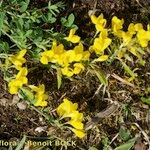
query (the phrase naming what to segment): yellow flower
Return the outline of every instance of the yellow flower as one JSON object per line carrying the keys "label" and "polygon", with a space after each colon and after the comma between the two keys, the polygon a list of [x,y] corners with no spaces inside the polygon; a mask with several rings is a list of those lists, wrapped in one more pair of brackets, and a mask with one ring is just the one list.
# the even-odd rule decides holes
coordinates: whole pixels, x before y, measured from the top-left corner
{"label": "yellow flower", "polygon": [[80,113],[77,111],[78,105],[79,104],[75,103],[73,104],[72,102],[67,99],[62,100],[65,101],[61,104],[60,104],[56,110],[58,115],[63,118],[68,118],[68,117],[72,120],[70,120],[65,124],[68,124],[72,126],[73,127],[75,128],[70,128],[76,135],[77,136],[80,138],[83,138],[85,136],[84,129],[83,131],[84,126],[82,122],[83,120],[83,113]]}
{"label": "yellow flower", "polygon": [[68,41],[69,41],[73,43],[79,43],[80,39],[81,38],[77,35],[75,35],[76,29],[71,29],[68,37],[64,38]]}
{"label": "yellow flower", "polygon": [[84,127],[83,122],[82,124],[83,118],[83,113],[79,113],[78,111],[72,111],[72,113],[65,115],[63,116],[65,117],[69,117],[72,119],[66,123],[69,124],[73,126],[74,128],[82,130]]}
{"label": "yellow flower", "polygon": [[123,28],[124,21],[125,20],[121,19],[122,20],[118,19],[115,15],[112,19],[112,28],[114,35],[119,36],[117,37],[121,37],[122,33],[121,29]]}
{"label": "yellow flower", "polygon": [[122,32],[122,36],[124,44],[125,45],[130,44],[128,43],[132,40],[133,34],[132,34],[129,32]]}
{"label": "yellow flower", "polygon": [[64,116],[66,116],[74,111],[76,111],[78,107],[78,104],[76,103],[73,104],[72,102],[65,98],[64,100],[63,98],[63,103],[60,104],[56,110],[58,115],[61,117]]}
{"label": "yellow flower", "polygon": [[90,52],[88,51],[84,51],[83,53],[82,60],[84,61],[89,60],[90,56]]}
{"label": "yellow flower", "polygon": [[136,34],[136,29],[134,24],[132,23],[130,23],[128,27],[128,32],[133,35]]}
{"label": "yellow flower", "polygon": [[33,85],[28,86],[35,92],[36,92],[35,97],[36,103],[35,101],[34,106],[43,106],[41,107],[47,106],[47,101],[46,100],[48,99],[48,95],[46,94],[45,93],[45,88],[44,84],[39,85],[38,87]]}
{"label": "yellow flower", "polygon": [[78,74],[82,71],[80,70],[84,70],[84,67],[82,63],[76,63],[75,62],[74,67],[73,73],[76,74]]}
{"label": "yellow flower", "polygon": [[150,31],[146,31],[143,29],[142,29],[138,31],[137,34],[137,38],[139,42],[139,44],[143,47],[147,47],[148,45],[149,40],[150,42]]}
{"label": "yellow flower", "polygon": [[102,13],[100,16],[96,17],[95,15],[91,15],[91,20],[94,25],[95,23],[96,30],[98,31],[102,31],[105,27],[107,20],[106,22],[106,18],[105,20]]}
{"label": "yellow flower", "polygon": [[88,60],[90,56],[90,53],[88,51],[84,51],[84,48],[82,43],[80,43],[76,46],[75,46],[74,50],[76,59],[75,57],[74,60],[75,61]]}
{"label": "yellow flower", "polygon": [[71,132],[74,132],[77,137],[82,138],[86,135],[85,134],[84,130],[79,130],[74,128],[70,129],[73,131]]}
{"label": "yellow flower", "polygon": [[85,127],[84,126],[82,122],[77,120],[78,121],[74,120],[69,120],[71,121],[66,122],[71,125],[75,128],[81,130]]}
{"label": "yellow flower", "polygon": [[68,76],[66,77],[70,77],[74,75],[75,74],[79,74],[83,69],[84,71],[84,67],[83,64],[79,63],[76,63],[72,66],[74,66],[74,69],[70,68],[71,67],[66,66],[63,68],[61,68],[62,74]]}
{"label": "yellow flower", "polygon": [[72,75],[74,74],[72,69],[71,68],[66,66],[67,67],[61,68],[62,74],[67,76],[68,77],[74,76]]}
{"label": "yellow flower", "polygon": [[65,51],[61,56],[61,61],[59,61],[59,65],[64,68],[67,67],[69,67],[70,63],[71,60],[70,55],[73,54],[72,50],[67,50],[69,51]]}
{"label": "yellow flower", "polygon": [[107,34],[108,31],[106,29],[101,32],[99,37],[94,40],[94,44],[93,44],[92,48],[95,52],[97,54],[102,54],[106,48],[110,45],[112,40],[109,38],[107,36],[108,32]]}
{"label": "yellow flower", "polygon": [[80,43],[76,46],[75,46],[73,50],[70,50],[66,51],[66,55],[67,54],[69,59],[69,63],[76,62],[78,62],[82,60],[88,60],[90,56],[90,53],[88,51],[84,51],[84,48],[82,43]]}
{"label": "yellow flower", "polygon": [[19,89],[22,85],[22,82],[20,81],[18,81],[14,79],[15,80],[11,80],[8,85],[10,94],[17,94]]}
{"label": "yellow flower", "polygon": [[[74,51],[73,49],[74,55],[72,59],[72,63],[74,61],[81,61],[83,56],[83,50],[84,48],[82,44],[83,43],[79,43],[79,45],[75,46]],[[70,54],[70,56],[71,56],[71,55]]]}
{"label": "yellow flower", "polygon": [[52,45],[52,46],[51,50],[46,51],[41,53],[41,60],[40,58],[41,63],[46,64],[50,63],[48,62],[54,63],[58,63],[59,65],[63,65],[63,57],[65,50],[64,51],[64,46],[62,44],[56,45],[58,44],[54,41]]}
{"label": "yellow flower", "polygon": [[50,60],[51,57],[52,59],[54,55],[53,51],[49,50],[48,51],[42,52],[41,55],[40,62],[43,64],[48,64]]}
{"label": "yellow flower", "polygon": [[99,62],[97,61],[101,62],[106,61],[108,59],[109,55],[103,55],[98,58],[93,61],[95,62]]}
{"label": "yellow flower", "polygon": [[136,47],[134,46],[127,49],[134,55],[138,57],[139,55],[139,54]]}
{"label": "yellow flower", "polygon": [[28,72],[27,68],[21,68],[17,75],[16,74],[16,78],[10,81],[8,85],[10,94],[17,94],[19,89],[25,84],[27,84],[28,80],[26,77],[26,76]]}
{"label": "yellow flower", "polygon": [[73,61],[81,59],[82,55],[79,54],[76,59],[76,55],[74,50],[73,50],[67,50],[69,51],[65,51],[67,52],[65,53],[67,58],[68,62],[67,61],[68,64],[73,62]]}
{"label": "yellow flower", "polygon": [[[41,100],[37,100],[34,104],[34,106],[38,107],[39,106],[43,107],[47,106],[47,101]],[[47,99],[47,97],[44,98]]]}
{"label": "yellow flower", "polygon": [[70,117],[72,119],[70,120],[78,121],[82,122],[83,120],[83,113],[79,113],[79,111],[75,110],[72,111],[72,112],[68,114],[68,113],[62,116],[66,117]]}
{"label": "yellow flower", "polygon": [[10,57],[9,56],[9,60],[10,60],[12,64],[14,64],[16,69],[19,70],[26,61],[26,60],[27,59],[23,58],[27,51],[27,50],[24,49],[22,50],[15,55],[14,55]]}
{"label": "yellow flower", "polygon": [[143,25],[140,23],[138,23],[134,25],[135,31],[137,31],[137,32],[141,30],[143,30]]}
{"label": "yellow flower", "polygon": [[53,47],[53,49],[52,49],[54,56],[53,54],[53,58],[50,59],[50,62],[54,63],[58,63],[59,65],[63,65],[63,59],[65,51],[64,48],[63,44],[59,44],[58,46]]}
{"label": "yellow flower", "polygon": [[122,36],[124,44],[124,45],[128,45],[130,41],[131,41],[134,34],[136,34],[136,31],[135,26],[132,22],[128,27],[128,31],[126,32],[122,31]]}
{"label": "yellow flower", "polygon": [[16,76],[16,79],[21,80],[22,78],[22,81],[27,82],[27,78],[26,77],[28,73],[28,72],[27,68],[23,67],[24,68],[21,68]]}
{"label": "yellow flower", "polygon": [[120,58],[120,59],[125,56],[126,50],[127,49],[123,48],[119,50],[117,54],[118,58]]}

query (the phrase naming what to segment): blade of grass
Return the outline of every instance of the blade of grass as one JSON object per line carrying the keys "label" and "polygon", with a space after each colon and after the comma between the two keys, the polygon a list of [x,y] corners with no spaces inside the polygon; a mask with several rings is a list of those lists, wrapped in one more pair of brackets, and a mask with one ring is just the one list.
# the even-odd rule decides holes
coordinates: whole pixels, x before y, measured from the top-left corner
{"label": "blade of grass", "polygon": [[115,150],[131,150],[131,149],[134,145],[135,144],[136,138],[134,138],[130,140],[124,144],[120,145],[120,146],[115,148]]}
{"label": "blade of grass", "polygon": [[58,68],[57,71],[57,84],[58,90],[61,86],[62,82],[62,74],[60,68]]}
{"label": "blade of grass", "polygon": [[21,150],[23,147],[25,143],[27,137],[26,136],[25,134],[22,139],[18,145],[15,150]]}
{"label": "blade of grass", "polygon": [[92,69],[92,73],[93,71],[95,75],[96,75],[100,82],[101,83],[104,85],[108,85],[108,82],[106,76],[103,71],[99,68],[98,68],[95,66],[91,64],[90,65]]}

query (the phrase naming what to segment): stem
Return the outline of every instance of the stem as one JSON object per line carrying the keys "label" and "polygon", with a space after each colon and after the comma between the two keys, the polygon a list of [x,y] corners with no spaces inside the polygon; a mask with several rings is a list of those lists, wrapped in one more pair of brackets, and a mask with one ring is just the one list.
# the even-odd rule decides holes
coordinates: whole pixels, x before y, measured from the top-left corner
{"label": "stem", "polygon": [[37,112],[44,117],[45,117],[45,119],[49,120],[49,117],[47,116],[43,113],[33,106],[30,106],[31,108]]}
{"label": "stem", "polygon": [[115,50],[114,54],[110,57],[109,62],[110,60],[110,64],[112,62],[119,51],[124,47],[124,43],[122,43],[119,48],[120,49]]}

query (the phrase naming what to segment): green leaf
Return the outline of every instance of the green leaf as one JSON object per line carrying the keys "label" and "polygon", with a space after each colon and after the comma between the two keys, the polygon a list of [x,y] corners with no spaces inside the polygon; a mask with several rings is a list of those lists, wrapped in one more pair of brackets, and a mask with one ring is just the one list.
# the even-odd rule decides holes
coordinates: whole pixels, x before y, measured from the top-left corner
{"label": "green leaf", "polygon": [[52,16],[52,14],[51,13],[47,13],[47,21],[48,23],[52,23],[56,22],[56,18]]}
{"label": "green leaf", "polygon": [[57,71],[57,84],[58,90],[61,86],[62,82],[62,74],[60,68],[58,68]]}
{"label": "green leaf", "polygon": [[17,29],[18,27],[21,31],[23,29],[24,21],[22,18],[17,18],[16,23]]}
{"label": "green leaf", "polygon": [[99,150],[97,148],[93,147],[89,147],[89,149],[87,150]]}
{"label": "green leaf", "polygon": [[3,0],[1,0],[0,3],[0,9],[2,6]]}
{"label": "green leaf", "polygon": [[130,140],[124,144],[120,145],[120,146],[115,148],[115,150],[131,150],[131,149],[134,145],[135,144],[136,138],[134,138]]}
{"label": "green leaf", "polygon": [[30,35],[31,35],[33,31],[32,30],[28,30],[25,35],[26,37],[30,37]]}
{"label": "green leaf", "polygon": [[130,139],[131,138],[131,134],[129,130],[122,126],[119,131],[119,136],[120,136],[122,140],[126,141]]}
{"label": "green leaf", "polygon": [[67,19],[63,17],[62,19],[61,17],[61,22],[63,26],[68,27],[72,27],[73,23],[74,23],[75,17],[73,13],[71,13],[68,17]]}
{"label": "green leaf", "polygon": [[8,150],[13,150],[11,143]]}
{"label": "green leaf", "polygon": [[150,98],[141,97],[142,102],[147,104],[150,105]]}
{"label": "green leaf", "polygon": [[62,25],[65,25],[65,22],[67,22],[67,19],[63,17],[62,16],[61,21]]}
{"label": "green leaf", "polygon": [[55,11],[59,8],[55,5],[51,5],[51,2],[49,2],[48,7],[49,10],[55,10]]}
{"label": "green leaf", "polygon": [[75,19],[74,14],[70,14],[68,17],[68,26],[71,27],[74,22]]}
{"label": "green leaf", "polygon": [[0,37],[1,35],[1,31],[3,27],[5,14],[4,12],[0,12]]}
{"label": "green leaf", "polygon": [[19,97],[26,100],[33,101],[35,97],[34,96],[34,95],[29,89],[25,88],[21,88],[21,92],[18,94],[20,94]]}
{"label": "green leaf", "polygon": [[9,49],[9,44],[6,42],[1,42],[0,45],[0,53],[8,53],[10,48]]}
{"label": "green leaf", "polygon": [[51,14],[55,16],[56,16],[56,13],[59,13],[58,6],[56,5],[51,5],[51,1],[49,1],[48,6],[48,8]]}
{"label": "green leaf", "polygon": [[123,61],[122,64],[124,68],[124,69],[131,77],[135,78],[137,75],[128,67],[130,66],[127,66]]}
{"label": "green leaf", "polygon": [[25,12],[27,9],[30,2],[30,0],[25,0],[25,2],[23,1],[19,4],[21,4],[20,11],[21,12]]}
{"label": "green leaf", "polygon": [[98,78],[100,82],[104,85],[108,85],[108,82],[106,76],[103,71],[99,68],[98,68],[91,64],[92,65],[90,65],[93,71],[91,72],[95,72],[94,73]]}
{"label": "green leaf", "polygon": [[103,150],[108,150],[112,149],[110,145],[110,141],[108,137],[107,136],[103,136],[102,138],[102,142],[101,140],[103,146]]}
{"label": "green leaf", "polygon": [[15,150],[19,150],[23,149],[23,147],[25,143],[26,139],[26,135],[24,135],[22,139],[18,145]]}
{"label": "green leaf", "polygon": [[143,66],[145,66],[146,61],[141,58],[139,58],[139,63]]}
{"label": "green leaf", "polygon": [[94,70],[94,71],[96,75],[102,84],[103,83],[105,85],[109,84],[108,83],[106,77],[102,71],[100,70]]}

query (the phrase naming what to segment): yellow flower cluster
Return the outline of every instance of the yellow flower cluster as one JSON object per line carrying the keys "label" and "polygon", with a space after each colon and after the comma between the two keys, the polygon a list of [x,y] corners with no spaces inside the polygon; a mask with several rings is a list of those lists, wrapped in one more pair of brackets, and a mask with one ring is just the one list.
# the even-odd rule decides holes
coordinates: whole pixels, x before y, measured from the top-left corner
{"label": "yellow flower cluster", "polygon": [[108,36],[108,32],[107,29],[105,29],[102,31],[101,32],[98,38],[95,38],[94,43],[92,47],[94,50],[96,54],[102,54],[107,47],[111,44],[111,39],[106,36]]}
{"label": "yellow flower cluster", "polygon": [[[82,43],[79,43],[76,47],[75,45],[74,49],[69,50],[65,50],[63,44],[59,44],[58,46],[55,40],[52,45],[52,46],[51,50],[48,50],[41,53],[41,58],[40,60],[42,64],[48,64],[49,62],[57,64],[61,67],[62,74],[67,76],[70,77],[74,75],[75,74],[79,74],[83,69],[84,71],[84,66],[82,62],[83,61],[85,61],[89,59],[90,53],[88,51],[84,51],[84,47],[83,47]],[[75,38],[76,40],[76,37],[73,37],[73,39]]]}
{"label": "yellow flower cluster", "polygon": [[[64,39],[76,45],[72,49],[66,50],[63,44],[58,44],[55,40],[52,44],[52,48],[41,53],[40,63],[45,64],[52,63],[59,67],[62,74],[68,77],[78,74],[85,69],[84,62],[90,60],[91,52],[94,52],[99,58],[92,58],[92,62],[101,61],[99,62],[106,61],[109,57],[110,48],[106,54],[105,50],[111,46],[112,40],[109,35],[114,38],[114,36],[119,38],[121,41],[123,46],[118,50],[116,55],[121,59],[123,57],[128,59],[126,60],[132,60],[127,54],[126,56],[126,51],[128,51],[134,55],[138,57],[138,58],[143,64],[142,56],[140,56],[144,53],[141,49],[137,49],[139,44],[142,48],[147,47],[150,40],[150,26],[148,25],[146,31],[141,23],[131,23],[128,27],[127,31],[124,31],[123,28],[124,20],[118,18],[114,16],[111,21],[111,28],[107,28],[106,25],[107,21],[102,14],[97,17],[95,15],[91,15],[91,20],[94,25],[96,29],[96,33],[93,39],[93,43],[86,52],[84,47],[80,40],[82,39],[76,34],[76,29],[71,29],[68,37],[65,37]],[[16,94],[22,86],[28,83],[27,75],[28,71],[26,67],[22,67],[26,60],[24,57],[27,51],[27,50],[23,49],[16,54],[9,57],[9,60],[14,66],[18,71],[18,72],[14,79],[11,80],[8,85],[11,94]],[[45,90],[44,85],[39,85],[39,87],[33,86],[29,87],[36,93],[35,96],[37,100],[34,106],[46,106],[47,104],[46,100],[48,95],[44,94]]]}
{"label": "yellow flower cluster", "polygon": [[100,16],[96,17],[95,15],[91,15],[91,20],[93,24],[95,24],[96,29],[99,33],[99,31],[103,31],[105,27],[107,22],[106,19],[105,20],[102,13]]}
{"label": "yellow flower cluster", "polygon": [[92,46],[90,48],[91,51],[95,51],[95,53],[100,57],[94,61],[104,61],[108,59],[108,55],[106,55],[104,54],[104,50],[111,44],[112,40],[109,38],[108,37],[108,32],[110,32],[115,36],[116,36],[121,39],[123,43],[121,44],[124,46],[126,46],[126,49],[121,49],[118,53],[118,57],[121,58],[126,54],[126,50],[129,50],[132,54],[136,56],[141,60],[143,60],[142,59],[138,51],[138,47],[134,45],[140,44],[141,47],[147,47],[150,40],[150,28],[148,24],[147,29],[148,30],[144,30],[143,27],[144,26],[140,23],[132,24],[134,23],[129,24],[128,29],[127,31],[123,31],[123,27],[124,21],[123,19],[120,19],[115,16],[112,18],[111,23],[111,28],[106,29],[106,18],[105,20],[102,13],[100,16],[96,17],[95,15],[91,15],[91,20],[93,24],[95,24],[96,29],[99,34],[98,37],[94,38],[94,42]]}
{"label": "yellow flower cluster", "polygon": [[[137,32],[137,37],[141,46],[143,47],[147,47],[148,45],[149,40],[150,42],[150,29],[148,24],[147,29],[148,30],[144,30],[142,24],[138,24],[138,25],[140,28]],[[136,28],[136,25],[135,26]]]}
{"label": "yellow flower cluster", "polygon": [[104,50],[111,44],[112,40],[109,38],[108,37],[108,31],[105,27],[106,25],[106,21],[107,23],[106,18],[105,20],[102,13],[100,16],[96,17],[95,15],[91,15],[91,20],[94,25],[95,23],[95,25],[97,32],[98,34],[99,32],[99,36],[98,37],[94,39],[94,43],[93,44],[90,48],[90,50],[95,52],[99,57],[99,58],[94,61],[106,61],[108,59],[108,55],[104,55]]}
{"label": "yellow flower cluster", "polygon": [[[144,30],[143,25],[140,23],[132,24],[134,23],[129,24],[128,29],[126,32],[122,30],[124,21],[119,19],[116,16],[115,18],[112,22],[113,26],[111,27],[117,26],[114,28],[112,28],[113,32],[115,32],[115,35],[122,39],[123,43],[123,46],[126,46],[126,48],[123,48],[119,51],[118,52],[117,56],[120,58],[125,57],[129,60],[131,60],[131,59],[127,54],[127,50],[138,58],[141,64],[144,64],[144,60],[142,58],[142,54],[144,54],[144,51],[141,51],[139,48],[138,44],[143,48],[147,47],[150,40],[150,32],[149,25],[147,26],[147,30]],[[119,30],[115,30],[115,28],[117,29]]]}
{"label": "yellow flower cluster", "polygon": [[71,42],[74,43],[79,43],[80,41],[80,37],[77,35],[75,35],[76,29],[71,29],[68,37],[65,38],[66,40]]}
{"label": "yellow flower cluster", "polygon": [[119,37],[121,37],[122,33],[123,23],[124,25],[124,21],[122,18],[121,20],[119,19],[115,16],[112,18],[112,28],[113,34]]}
{"label": "yellow flower cluster", "polygon": [[25,60],[24,55],[26,54],[27,50],[24,49],[22,50],[15,55],[14,55],[10,57],[9,58],[10,62],[16,66],[14,67],[18,70],[19,70],[23,67],[21,66],[26,62],[26,58]]}
{"label": "yellow flower cluster", "polygon": [[26,76],[27,76],[28,71],[27,68],[23,67],[24,68],[21,68],[16,76],[16,78],[11,80],[8,85],[10,94],[17,94],[19,89],[25,84],[27,84],[28,80]]}
{"label": "yellow flower cluster", "polygon": [[150,42],[150,32],[149,25],[147,26],[147,30],[145,30],[143,29],[143,25],[140,23],[132,24],[134,23],[129,24],[128,29],[128,31],[126,32],[122,30],[124,21],[123,19],[121,20],[116,17],[113,17],[112,22],[112,29],[115,35],[117,35],[119,37],[123,38],[123,43],[124,41],[125,45],[130,44],[128,43],[132,40],[133,36],[133,35],[137,35],[134,37],[136,37],[139,43],[142,47],[147,47],[148,45],[149,40]]}
{"label": "yellow flower cluster", "polygon": [[77,112],[78,105],[77,103],[73,103],[67,99],[65,99],[67,98],[63,99],[63,103],[60,104],[56,110],[58,115],[62,118],[70,118],[70,120],[65,124],[68,124],[72,126],[74,128],[71,128],[72,132],[74,132],[75,133],[77,137],[82,138],[85,136],[84,127],[83,122],[82,124],[83,119],[83,115],[81,112],[80,114],[78,110]]}
{"label": "yellow flower cluster", "polygon": [[[27,51],[28,50],[22,50],[17,53],[17,54],[10,57],[9,56],[9,60],[13,65],[14,63],[15,68],[19,71],[15,78],[15,79],[10,80],[10,82],[8,84],[10,94],[17,94],[19,90],[20,89],[24,86],[22,85],[27,85],[28,81],[27,77],[26,77],[28,73],[28,69],[26,67],[22,67],[22,66],[26,61],[26,59],[24,57]],[[45,87],[42,83],[42,85],[39,85],[39,87],[33,86],[35,85],[30,85],[29,87],[31,88],[34,93],[35,91],[35,101],[34,105],[37,106],[47,106],[46,98],[47,99],[48,99],[48,95],[45,94]]]}
{"label": "yellow flower cluster", "polygon": [[9,89],[9,92],[12,94],[17,94],[20,88],[25,84],[27,84],[28,80],[26,76],[27,76],[28,72],[27,68],[26,67],[22,67],[22,65],[26,62],[26,58],[25,60],[24,55],[26,54],[26,50],[22,50],[17,53],[17,54],[10,57],[9,56],[9,60],[13,65],[14,63],[15,68],[19,71],[14,80],[13,78],[9,83],[8,85]]}

